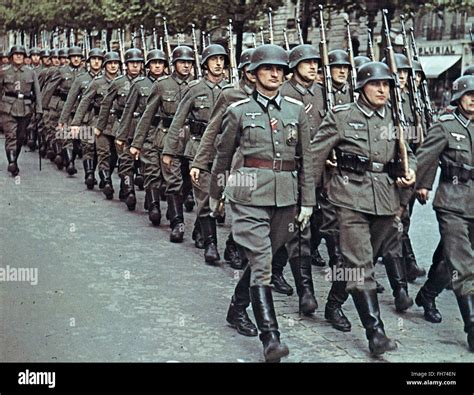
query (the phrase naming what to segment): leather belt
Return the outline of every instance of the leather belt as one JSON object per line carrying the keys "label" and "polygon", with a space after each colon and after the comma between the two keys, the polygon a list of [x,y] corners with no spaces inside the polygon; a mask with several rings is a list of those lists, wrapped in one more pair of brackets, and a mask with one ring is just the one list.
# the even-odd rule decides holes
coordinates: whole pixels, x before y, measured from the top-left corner
{"label": "leather belt", "polygon": [[31,95],[27,95],[20,93],[5,92],[5,96],[12,97],[18,99],[22,99],[27,100],[32,98],[32,96]]}
{"label": "leather belt", "polygon": [[289,160],[285,161],[281,159],[268,160],[252,157],[244,157],[244,166],[249,167],[274,170],[278,172],[281,171],[296,171],[296,164],[294,160]]}

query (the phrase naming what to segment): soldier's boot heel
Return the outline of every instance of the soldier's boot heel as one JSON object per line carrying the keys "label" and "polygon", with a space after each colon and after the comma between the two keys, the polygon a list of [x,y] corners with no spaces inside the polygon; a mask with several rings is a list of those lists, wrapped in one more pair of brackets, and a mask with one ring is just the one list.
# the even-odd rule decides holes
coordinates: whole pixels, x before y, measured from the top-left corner
{"label": "soldier's boot heel", "polygon": [[273,257],[272,262],[272,271],[271,284],[275,292],[283,294],[290,296],[294,293],[294,291],[290,284],[289,285],[284,277],[283,271],[288,259],[288,254],[285,246],[283,246],[277,250]]}
{"label": "soldier's boot heel", "polygon": [[474,295],[467,295],[459,296],[458,294],[457,299],[460,311],[463,319],[464,325],[464,330],[467,334],[467,341],[470,352],[474,352]]}
{"label": "soldier's boot heel", "polygon": [[101,180],[101,183],[103,183],[103,187],[102,191],[108,201],[113,199],[114,191],[109,171],[104,170],[100,170],[102,171],[99,171],[99,176]]}
{"label": "soldier's boot heel", "polygon": [[158,189],[154,188],[146,189],[146,193],[148,201],[148,214],[150,222],[155,226],[159,226],[161,221],[160,197],[160,193]]}
{"label": "soldier's boot heel", "polygon": [[182,200],[180,195],[167,195],[168,209],[167,211],[170,222],[171,229],[170,236],[170,242],[177,243],[183,242],[184,236],[184,218],[182,204]]}
{"label": "soldier's boot heel", "polygon": [[83,161],[83,165],[85,174],[85,183],[87,187],[88,190],[93,190],[96,182],[94,175],[94,173],[93,160],[88,159]]}
{"label": "soldier's boot heel", "polygon": [[201,232],[204,240],[204,258],[206,263],[210,264],[214,264],[221,259],[217,248],[216,227],[216,223],[215,219],[208,216],[205,217],[200,217],[199,219]]}
{"label": "soldier's boot heel", "polygon": [[19,168],[17,164],[17,156],[16,151],[12,150],[8,151],[6,151],[8,163],[8,167],[7,168],[8,172],[10,172],[13,177],[16,177],[19,173]]}
{"label": "soldier's boot heel", "polygon": [[199,249],[204,249],[204,241],[201,230],[200,229],[200,223],[198,218],[196,218],[192,234],[192,239],[195,243],[195,247]]}
{"label": "soldier's boot heel", "polygon": [[61,144],[56,142],[55,144],[54,142],[54,147],[55,155],[54,162],[59,170],[62,170],[64,166],[63,150]]}
{"label": "soldier's boot heel", "polygon": [[376,283],[376,290],[378,294],[382,294],[385,290],[385,289],[382,284],[380,284],[377,280]]}
{"label": "soldier's boot heel", "polygon": [[133,180],[133,176],[132,176],[128,174],[123,177],[123,183],[122,188],[123,186],[124,201],[129,211],[134,211],[136,207],[136,199]]}
{"label": "soldier's boot heel", "polygon": [[238,306],[235,296],[233,296],[227,314],[226,320],[232,328],[235,328],[239,334],[253,337],[259,335],[256,327],[250,319],[248,315],[246,310],[246,306]]}
{"label": "soldier's boot heel", "polygon": [[348,294],[346,290],[346,282],[342,281],[333,281],[330,291],[328,295],[327,301],[325,309],[325,318],[334,328],[343,332],[347,332],[351,331],[351,323],[345,315],[342,309],[342,305],[348,299]]}
{"label": "soldier's boot heel", "polygon": [[67,167],[66,169],[69,176],[70,175],[71,176],[76,174],[77,173],[77,169],[75,167],[74,158],[74,154],[72,149],[68,149],[64,150],[64,157],[65,163]]}
{"label": "soldier's boot heel", "polygon": [[384,260],[386,270],[389,281],[392,288],[393,292],[395,307],[397,312],[404,312],[413,305],[413,300],[408,294],[408,288],[406,276],[406,271],[403,258],[399,258],[385,257]]}
{"label": "soldier's boot heel", "polygon": [[226,247],[224,251],[224,257],[225,261],[229,263],[232,268],[236,270],[241,270],[245,267],[245,263],[241,255],[241,250],[234,240],[233,241],[232,233],[230,233],[226,242]]}
{"label": "soldier's boot heel", "polygon": [[302,257],[294,258],[290,259],[290,266],[295,280],[295,284],[299,300],[299,314],[310,315],[314,313],[318,307],[318,305],[314,295],[314,290],[311,271],[311,256],[304,256]]}
{"label": "soldier's boot heel", "polygon": [[424,317],[426,321],[433,323],[442,323],[442,316],[440,312],[437,308],[435,300],[436,296],[427,289],[425,284],[419,291],[415,299],[416,306],[423,307],[424,311]]}
{"label": "soldier's boot heel", "polygon": [[355,290],[351,292],[355,305],[362,323],[366,331],[366,336],[369,342],[369,349],[372,355],[377,356],[389,351],[395,350],[397,346],[395,342],[386,336],[380,314],[376,290]]}
{"label": "soldier's boot heel", "polygon": [[311,256],[312,258],[312,264],[315,266],[322,267],[326,266],[326,262],[322,257],[320,254],[319,250],[317,249],[318,248],[314,249]]}
{"label": "soldier's boot heel", "polygon": [[268,286],[259,286],[250,286],[250,292],[252,307],[255,317],[258,329],[260,330],[260,339],[263,345],[263,353],[266,362],[280,362],[280,359],[288,355],[289,351],[288,347],[280,341],[280,334],[278,330],[278,325],[272,297],[272,288]]}

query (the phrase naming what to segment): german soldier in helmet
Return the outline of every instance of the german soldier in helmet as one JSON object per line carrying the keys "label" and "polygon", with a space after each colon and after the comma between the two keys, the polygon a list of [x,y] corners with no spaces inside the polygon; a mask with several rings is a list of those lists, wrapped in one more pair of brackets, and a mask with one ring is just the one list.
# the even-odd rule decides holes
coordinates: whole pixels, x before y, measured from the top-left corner
{"label": "german soldier in helmet", "polygon": [[[420,202],[425,204],[435,181],[438,165],[441,167],[441,176],[433,204],[438,221],[444,258],[451,273],[452,285],[464,323],[464,329],[467,334],[467,340],[470,351],[474,351],[474,192],[474,154],[473,150],[474,132],[474,76],[469,75],[458,78],[453,84],[451,105],[457,106],[453,113],[442,115],[437,123],[431,127],[423,144],[417,151],[418,167],[417,195]],[[435,267],[430,272],[427,280],[416,299],[418,304],[424,306],[426,319],[428,314],[436,322],[441,321],[434,304],[434,298],[447,284],[445,275]],[[435,261],[435,266],[439,266],[439,262]]]}
{"label": "german soldier in helmet", "polygon": [[391,239],[393,245],[401,247],[397,240],[397,215],[400,211],[400,195],[399,186],[408,187],[415,182],[416,159],[406,144],[409,160],[409,169],[407,178],[397,178],[393,168],[397,162],[398,145],[397,140],[381,134],[385,130],[387,134],[393,124],[392,113],[388,105],[390,86],[394,81],[389,69],[385,64],[378,62],[369,62],[359,68],[356,89],[360,94],[355,103],[337,106],[326,115],[312,144],[315,163],[315,182],[319,182],[323,173],[326,160],[334,149],[337,156],[337,171],[333,173],[327,187],[327,198],[336,208],[339,227],[340,247],[344,260],[345,269],[353,270],[355,275],[345,277],[347,281],[346,290],[351,294],[365,330],[371,354],[378,355],[396,348],[396,344],[386,336],[378,305],[373,260],[379,253],[384,243]]}
{"label": "german soldier in helmet", "polygon": [[26,129],[33,115],[41,116],[42,112],[41,98],[41,94],[37,77],[35,72],[30,68],[24,65],[24,59],[26,55],[26,50],[23,46],[19,45],[11,48],[9,56],[10,60],[10,65],[0,69],[0,91],[2,95],[0,99],[0,112],[2,115],[2,122],[5,135],[5,147],[8,163],[8,171],[14,176],[18,176],[19,170],[17,161],[23,144],[26,138]]}
{"label": "german soldier in helmet", "polygon": [[[162,50],[155,49],[148,53],[145,65],[148,71],[146,76],[137,78],[132,85],[125,105],[124,110],[117,133],[116,144],[124,146],[124,153],[121,157],[121,162],[119,168],[119,173],[121,177],[128,177],[131,182],[133,179],[135,167],[141,168],[140,160],[136,154],[131,154],[129,150],[135,133],[136,126],[145,109],[154,82],[159,78],[164,75],[164,71],[168,64],[166,55]],[[135,208],[134,195],[129,193],[125,202],[129,210]],[[130,183],[130,189],[133,190],[133,183]],[[149,158],[145,156],[145,162]]]}

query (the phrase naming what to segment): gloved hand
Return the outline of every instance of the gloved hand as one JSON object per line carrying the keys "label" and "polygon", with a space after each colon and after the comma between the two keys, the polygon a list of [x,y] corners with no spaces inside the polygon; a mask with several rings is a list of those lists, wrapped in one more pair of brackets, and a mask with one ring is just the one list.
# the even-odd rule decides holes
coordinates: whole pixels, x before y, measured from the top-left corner
{"label": "gloved hand", "polygon": [[300,225],[300,230],[304,230],[304,229],[308,224],[310,220],[311,216],[313,212],[313,207],[301,206],[301,208],[299,214],[297,218],[297,221]]}

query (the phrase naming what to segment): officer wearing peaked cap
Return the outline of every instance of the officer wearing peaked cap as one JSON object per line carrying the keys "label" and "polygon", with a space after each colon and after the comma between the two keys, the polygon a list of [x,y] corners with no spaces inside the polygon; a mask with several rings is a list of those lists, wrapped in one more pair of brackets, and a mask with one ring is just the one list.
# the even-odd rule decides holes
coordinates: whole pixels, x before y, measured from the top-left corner
{"label": "officer wearing peaked cap", "polygon": [[[232,218],[232,230],[235,241],[245,249],[249,264],[246,270],[250,270],[250,294],[252,307],[260,334],[265,360],[271,362],[278,361],[289,353],[287,346],[281,343],[270,285],[272,254],[290,239],[291,231],[297,231],[294,225],[298,198],[298,178],[301,184],[301,209],[298,219],[302,227],[308,224],[315,201],[311,156],[309,144],[309,123],[302,103],[294,99],[282,96],[279,91],[284,74],[288,72],[288,54],[283,48],[273,45],[261,45],[254,50],[248,70],[256,76],[256,90],[248,98],[232,104],[224,114],[222,125],[222,135],[217,147],[217,155],[212,169],[211,188],[211,206],[215,207],[222,194],[227,172],[231,172],[224,191],[230,203]],[[241,318],[249,321],[245,308],[242,304],[240,310]],[[297,172],[296,157],[302,161]],[[257,183],[250,183],[253,178]]]}
{"label": "officer wearing peaked cap", "polygon": [[393,79],[387,66],[379,62],[371,62],[362,66],[358,72],[356,89],[361,93],[355,103],[336,107],[326,115],[317,134],[312,143],[313,155],[315,162],[315,182],[320,180],[325,167],[325,162],[334,148],[337,155],[337,170],[332,175],[327,187],[328,200],[336,207],[340,238],[340,246],[346,268],[355,270],[359,273],[360,281],[348,278],[346,289],[352,296],[369,341],[369,348],[372,354],[378,355],[396,348],[396,344],[385,335],[384,326],[380,316],[374,276],[373,259],[379,252],[384,242],[389,239],[395,243],[397,238],[396,215],[400,208],[400,194],[398,185],[407,187],[413,184],[415,180],[416,161],[410,149],[406,147],[409,154],[409,179],[396,179],[392,167],[396,162],[398,146],[395,139],[388,140],[379,134],[394,122],[388,103],[390,89]]}
{"label": "officer wearing peaked cap", "polygon": [[[474,201],[474,76],[469,75],[458,78],[453,84],[451,105],[458,106],[453,113],[442,115],[437,123],[431,127],[424,142],[417,152],[418,166],[417,194],[421,203],[426,203],[435,180],[438,164],[441,168],[441,176],[433,203],[439,226],[444,258],[452,275],[452,288],[456,297],[462,317],[470,351],[474,351]],[[436,268],[428,277],[417,298],[417,303],[422,306],[429,315],[436,314],[434,300],[438,293],[447,285],[442,275],[437,278]]]}

